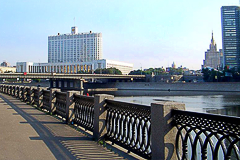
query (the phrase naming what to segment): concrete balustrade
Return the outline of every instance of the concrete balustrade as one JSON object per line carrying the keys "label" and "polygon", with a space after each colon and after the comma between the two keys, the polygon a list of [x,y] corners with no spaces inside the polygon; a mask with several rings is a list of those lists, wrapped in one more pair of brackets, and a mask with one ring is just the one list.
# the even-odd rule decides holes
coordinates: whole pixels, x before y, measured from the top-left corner
{"label": "concrete balustrade", "polygon": [[74,94],[80,94],[80,92],[78,91],[69,91],[67,92],[66,101],[66,123],[70,123],[69,124],[73,121],[74,117],[74,104],[75,106],[74,98]]}
{"label": "concrete balustrade", "polygon": [[152,149],[152,159],[154,160],[163,159],[167,159],[176,160],[177,158],[175,143],[176,133],[177,135],[177,129],[174,127],[171,112],[173,110],[185,110],[185,104],[181,103],[174,102],[162,101],[163,102],[153,103],[151,105],[151,129]]}
{"label": "concrete balustrade", "polygon": [[[185,105],[180,103],[172,102],[162,102],[160,103],[151,103],[151,135],[147,135],[151,137],[151,159],[177,159],[175,145],[175,136],[177,131],[172,123],[172,119],[171,110],[185,110]],[[43,92],[46,88],[37,87],[18,86],[0,85],[0,92],[3,93],[8,94],[17,98],[18,98],[24,102],[36,105],[38,108],[42,108],[43,103],[44,99]],[[103,94],[99,95],[95,95],[94,100],[94,114],[93,135],[93,139],[97,141],[104,139],[107,132],[107,126],[106,122],[107,112],[105,100],[113,100],[114,96],[110,95]],[[75,107],[74,95],[80,95],[80,91],[68,91],[66,94],[66,123],[71,124],[74,119],[74,105]],[[49,106],[50,106],[49,113],[54,115],[56,108],[55,104],[56,100],[56,92],[60,92],[60,89],[50,89]],[[27,89],[32,91],[30,93],[30,98],[27,98]]]}

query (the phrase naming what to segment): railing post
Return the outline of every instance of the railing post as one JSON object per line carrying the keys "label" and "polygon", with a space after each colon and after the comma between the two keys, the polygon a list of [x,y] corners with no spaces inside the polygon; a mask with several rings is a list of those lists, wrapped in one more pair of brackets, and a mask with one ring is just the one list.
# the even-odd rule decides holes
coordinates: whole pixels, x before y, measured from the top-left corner
{"label": "railing post", "polygon": [[104,137],[107,132],[106,127],[106,118],[107,114],[105,106],[106,106],[105,101],[105,99],[110,99],[110,100],[114,99],[114,96],[112,95],[102,94],[98,94],[94,96],[94,120],[93,129],[94,127],[93,133],[93,137],[95,141],[97,141],[104,138]]}
{"label": "railing post", "polygon": [[75,106],[74,98],[74,94],[80,94],[80,92],[78,91],[68,91],[66,97],[66,123],[70,124],[74,118],[74,104]]}
{"label": "railing post", "polygon": [[42,92],[43,88],[44,87],[38,87],[38,102],[37,107],[40,108],[41,108],[43,104],[43,100],[42,102],[43,98],[43,90]]}
{"label": "railing post", "polygon": [[152,159],[155,160],[161,159],[162,160],[167,159],[176,160],[177,158],[175,143],[176,145],[176,139],[177,129],[173,126],[172,117],[171,111],[174,109],[175,110],[185,110],[185,104],[182,103],[163,101],[162,102],[156,103],[152,103],[151,106],[151,138],[152,144],[151,148],[152,152]]}
{"label": "railing post", "polygon": [[56,109],[55,104],[56,100],[56,96],[55,92],[58,91],[60,92],[62,90],[59,89],[54,88],[50,89],[49,107],[50,107],[49,110],[50,108],[49,113],[52,114],[54,113]]}

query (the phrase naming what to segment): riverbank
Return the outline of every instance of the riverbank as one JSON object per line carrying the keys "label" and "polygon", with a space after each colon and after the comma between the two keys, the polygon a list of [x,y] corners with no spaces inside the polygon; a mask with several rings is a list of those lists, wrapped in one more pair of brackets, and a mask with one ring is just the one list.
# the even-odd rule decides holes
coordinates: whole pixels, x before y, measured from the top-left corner
{"label": "riverbank", "polygon": [[[199,91],[218,92],[240,92],[240,82],[212,82],[192,83],[168,83],[148,82],[115,82],[117,83],[113,83],[99,84],[94,86],[97,88],[116,88],[119,90],[144,90],[163,91]],[[88,87],[88,85],[87,84],[84,88]]]}

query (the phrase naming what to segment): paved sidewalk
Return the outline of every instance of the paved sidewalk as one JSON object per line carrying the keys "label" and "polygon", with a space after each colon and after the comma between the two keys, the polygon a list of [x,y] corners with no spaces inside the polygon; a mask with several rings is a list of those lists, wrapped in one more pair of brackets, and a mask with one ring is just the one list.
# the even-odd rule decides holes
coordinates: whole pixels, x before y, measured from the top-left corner
{"label": "paved sidewalk", "polygon": [[0,93],[0,160],[14,160],[21,159],[28,160],[36,159],[40,160],[42,159],[46,160],[57,159],[124,159],[116,154],[99,145],[90,138],[83,133],[79,132],[55,118],[40,111],[31,106],[26,104],[15,98]]}

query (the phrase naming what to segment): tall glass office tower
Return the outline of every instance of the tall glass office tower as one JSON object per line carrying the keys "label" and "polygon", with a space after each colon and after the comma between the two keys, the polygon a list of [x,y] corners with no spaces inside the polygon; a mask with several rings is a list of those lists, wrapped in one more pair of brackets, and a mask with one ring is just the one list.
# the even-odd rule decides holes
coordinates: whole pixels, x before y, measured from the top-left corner
{"label": "tall glass office tower", "polygon": [[240,23],[239,19],[240,15],[240,7],[238,6],[224,6],[221,8],[222,26],[222,41],[223,47],[224,61],[224,65],[229,67],[230,68],[236,67],[240,67]]}

